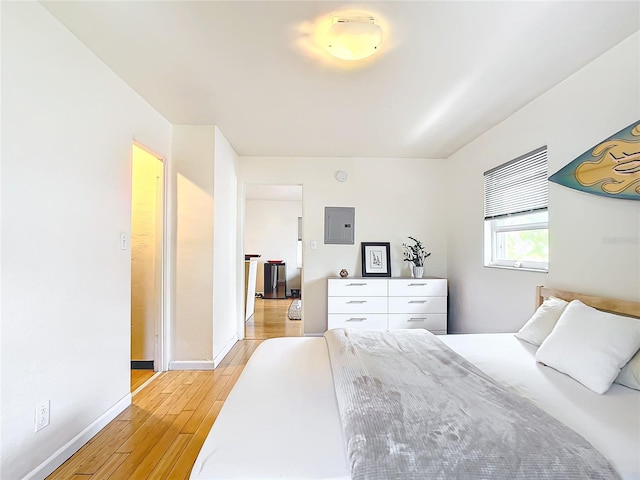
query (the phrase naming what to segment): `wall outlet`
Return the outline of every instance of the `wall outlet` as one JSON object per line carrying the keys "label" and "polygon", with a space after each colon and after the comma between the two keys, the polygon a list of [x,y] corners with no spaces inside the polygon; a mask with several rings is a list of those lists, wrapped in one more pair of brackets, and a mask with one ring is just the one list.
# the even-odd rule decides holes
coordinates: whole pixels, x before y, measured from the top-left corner
{"label": "wall outlet", "polygon": [[35,431],[37,432],[42,429],[49,425],[50,421],[50,401],[48,400],[38,405],[35,409]]}

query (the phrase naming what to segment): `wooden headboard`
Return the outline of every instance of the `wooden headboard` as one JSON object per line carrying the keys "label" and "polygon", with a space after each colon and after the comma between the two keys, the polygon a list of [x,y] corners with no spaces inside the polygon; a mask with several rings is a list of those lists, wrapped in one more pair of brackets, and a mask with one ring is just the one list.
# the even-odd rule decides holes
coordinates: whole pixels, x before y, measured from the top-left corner
{"label": "wooden headboard", "polygon": [[585,304],[600,310],[621,315],[640,318],[640,302],[635,302],[579,293],[551,288],[542,286],[537,286],[537,299],[536,306],[540,306],[546,298],[551,296],[562,299],[566,301],[579,300]]}

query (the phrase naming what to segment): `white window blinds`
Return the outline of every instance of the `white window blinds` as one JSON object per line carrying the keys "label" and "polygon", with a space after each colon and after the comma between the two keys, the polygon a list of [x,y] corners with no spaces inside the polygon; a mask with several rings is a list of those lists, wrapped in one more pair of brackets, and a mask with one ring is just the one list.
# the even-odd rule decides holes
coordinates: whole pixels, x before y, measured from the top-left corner
{"label": "white window blinds", "polygon": [[544,146],[484,173],[485,203],[484,213],[486,220],[516,214],[536,211],[546,209],[548,204],[547,155],[547,147]]}

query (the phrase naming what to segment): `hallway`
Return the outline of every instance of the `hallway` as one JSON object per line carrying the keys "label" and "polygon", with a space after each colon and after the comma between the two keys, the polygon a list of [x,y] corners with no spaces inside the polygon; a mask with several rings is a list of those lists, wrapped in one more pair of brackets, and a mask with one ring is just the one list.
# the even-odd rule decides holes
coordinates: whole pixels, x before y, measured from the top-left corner
{"label": "hallway", "polygon": [[245,339],[250,340],[261,340],[278,337],[297,337],[302,336],[302,320],[290,320],[287,316],[288,309],[294,299],[269,299],[267,300],[256,298],[255,303],[255,314],[246,322],[245,335]]}

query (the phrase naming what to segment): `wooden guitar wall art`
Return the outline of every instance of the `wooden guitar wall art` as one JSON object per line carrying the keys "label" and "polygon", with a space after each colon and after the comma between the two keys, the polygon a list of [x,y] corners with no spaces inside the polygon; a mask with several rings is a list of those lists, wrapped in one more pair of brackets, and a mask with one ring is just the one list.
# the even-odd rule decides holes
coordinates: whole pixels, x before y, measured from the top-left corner
{"label": "wooden guitar wall art", "polygon": [[558,184],[581,191],[607,197],[634,200],[640,200],[640,121],[637,121],[616,133],[584,153],[551,176],[548,180]]}

